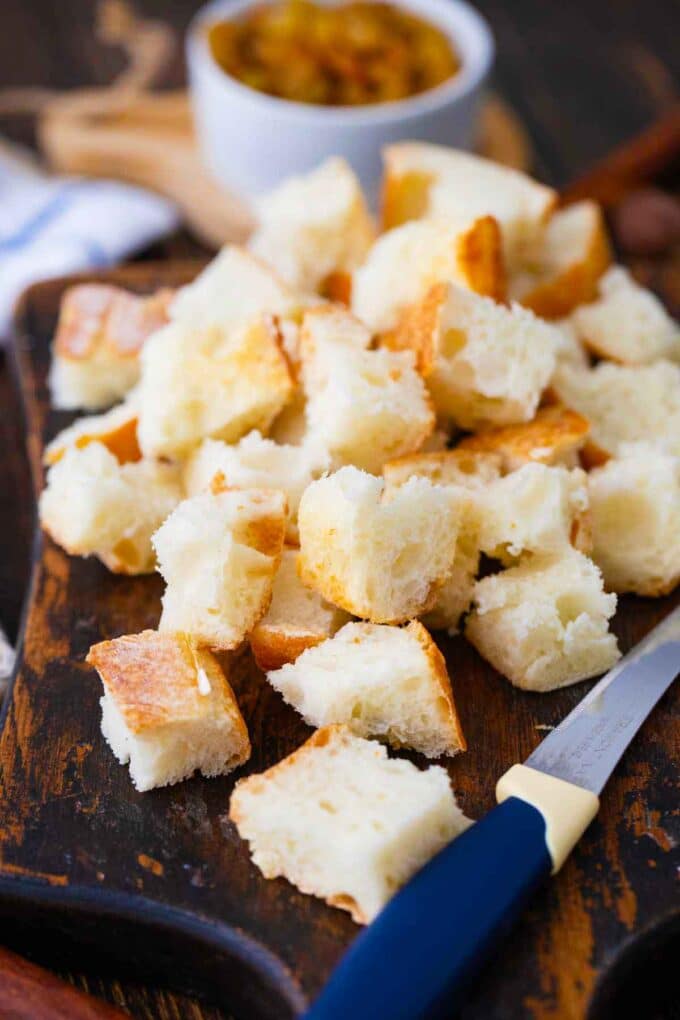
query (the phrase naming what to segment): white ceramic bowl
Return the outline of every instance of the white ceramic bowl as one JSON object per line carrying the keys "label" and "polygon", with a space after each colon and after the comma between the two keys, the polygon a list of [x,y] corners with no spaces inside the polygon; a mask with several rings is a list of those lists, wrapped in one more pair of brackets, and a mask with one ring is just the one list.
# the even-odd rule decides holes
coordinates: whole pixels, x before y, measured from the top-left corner
{"label": "white ceramic bowl", "polygon": [[380,150],[384,145],[399,140],[425,140],[469,149],[484,84],[493,59],[494,43],[488,25],[474,9],[460,0],[392,0],[439,26],[452,40],[463,65],[456,76],[440,86],[409,99],[360,107],[327,107],[284,100],[261,93],[242,84],[222,70],[211,54],[206,31],[207,24],[244,12],[255,0],[215,0],[200,11],[192,22],[187,39],[187,58],[191,93],[199,142],[208,166],[221,182],[242,195],[252,197],[270,189],[288,176],[308,171],[330,155],[342,155],[351,163],[370,199],[375,201],[381,169]]}

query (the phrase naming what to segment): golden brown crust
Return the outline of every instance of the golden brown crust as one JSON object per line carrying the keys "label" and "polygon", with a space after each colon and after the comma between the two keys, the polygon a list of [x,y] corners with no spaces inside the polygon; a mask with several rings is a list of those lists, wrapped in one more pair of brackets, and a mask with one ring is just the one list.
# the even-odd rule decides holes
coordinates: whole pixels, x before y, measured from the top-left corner
{"label": "golden brown crust", "polygon": [[528,292],[519,296],[520,303],[542,317],[548,319],[558,319],[566,317],[579,305],[594,300],[597,296],[599,279],[612,263],[612,253],[602,212],[598,209],[582,258],[550,278],[541,280]]}
{"label": "golden brown crust", "polygon": [[438,333],[440,326],[441,309],[448,295],[448,284],[441,282],[432,286],[423,299],[406,310],[403,314],[397,327],[388,333],[380,334],[380,344],[394,350],[411,350],[415,353],[417,370],[426,378],[434,369]]}
{"label": "golden brown crust", "polygon": [[447,753],[454,753],[467,750],[467,745],[455,704],[451,683],[445,660],[440,650],[425,627],[418,620],[412,620],[406,628],[406,632],[418,641],[424,653],[430,668],[430,674],[437,684],[446,703],[447,724],[451,734],[451,746]]}
{"label": "golden brown crust", "polygon": [[244,493],[244,510],[245,514],[252,514],[256,508],[265,508],[264,512],[238,523],[237,534],[238,540],[266,556],[279,559],[283,550],[288,514],[288,502],[286,494],[281,490],[275,489],[230,487],[222,471],[217,471],[211,480],[210,490],[214,496],[229,491]]}
{"label": "golden brown crust", "polygon": [[[81,449],[87,446],[92,442],[100,442],[116,457],[120,464],[140,461],[142,456],[137,437],[138,415],[132,411],[128,419],[101,432],[95,430],[91,432],[83,431],[74,441],[72,445],[77,449]],[[61,446],[51,444],[46,450],[44,460],[46,465],[51,466],[59,461],[67,450],[69,443]]]}
{"label": "golden brown crust", "polygon": [[477,219],[468,230],[457,239],[457,258],[459,267],[465,276],[470,289],[482,295],[491,297],[499,303],[507,298],[507,281],[500,226],[494,216],[485,216]]}
{"label": "golden brown crust", "polygon": [[496,452],[502,457],[504,471],[512,471],[529,461],[552,465],[563,463],[573,458],[583,448],[591,429],[587,419],[571,409],[558,405],[551,405],[540,409],[532,421],[516,425],[497,427],[465,438],[456,446],[457,451],[467,451],[471,453]]}
{"label": "golden brown crust", "polygon": [[352,287],[352,275],[348,271],[337,270],[332,272],[323,280],[319,290],[321,296],[332,302],[338,303],[348,307],[351,303]]}
{"label": "golden brown crust", "polygon": [[[212,718],[217,711],[226,712],[231,716],[243,741],[248,742],[248,734],[233,692],[217,659],[206,649],[198,648],[191,635],[176,633],[163,633],[147,630],[139,634],[127,635],[92,646],[85,660],[98,671],[106,690],[120,712],[129,730],[137,734],[169,724]],[[200,673],[211,689],[202,694],[199,685]]]}
{"label": "golden brown crust", "polygon": [[146,297],[141,297],[114,286],[102,284],[80,284],[68,289],[63,296],[54,343],[54,352],[61,357],[74,360],[84,360],[94,355],[98,349],[106,348],[112,354],[123,359],[136,357],[147,338],[168,322],[168,308],[174,292],[166,288]]}
{"label": "golden brown crust", "polygon": [[386,166],[381,191],[380,201],[382,229],[386,231],[414,219],[419,219],[427,214],[429,206],[429,192],[434,180],[433,175],[420,171],[409,171],[405,173],[396,173],[391,169],[389,152],[385,154]]}
{"label": "golden brown crust", "polygon": [[306,649],[316,646],[326,639],[328,635],[309,631],[293,631],[277,625],[260,622],[252,631],[249,638],[251,649],[257,665],[263,672],[279,669],[285,664],[294,662]]}

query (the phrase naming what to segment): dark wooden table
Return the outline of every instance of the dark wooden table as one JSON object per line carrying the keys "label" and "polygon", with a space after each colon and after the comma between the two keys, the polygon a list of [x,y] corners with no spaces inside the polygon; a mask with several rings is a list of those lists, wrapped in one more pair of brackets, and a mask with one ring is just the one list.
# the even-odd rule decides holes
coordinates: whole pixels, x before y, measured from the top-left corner
{"label": "dark wooden table", "polygon": [[[521,116],[535,144],[537,175],[560,187],[626,138],[644,128],[678,96],[677,26],[680,22],[680,4],[675,0],[576,0],[566,3],[537,0],[484,0],[477,5],[490,19],[499,45],[494,84]],[[89,0],[3,0],[0,9],[0,87],[38,85],[60,89],[86,84],[106,84],[121,69],[121,54],[95,40],[93,30],[95,5]],[[16,637],[27,579],[33,512],[18,409],[5,356],[0,353],[0,620],[12,639]],[[216,1020],[226,1014],[178,995],[94,976],[73,975],[73,982],[126,1008],[134,1017]],[[140,0],[136,7],[145,14],[167,19],[181,32],[198,4],[181,0]],[[144,255],[154,257],[195,254],[201,250],[182,233]],[[32,145],[34,128],[28,118],[0,118],[0,132],[12,138]],[[183,81],[182,59],[179,53],[166,82],[171,86]]]}

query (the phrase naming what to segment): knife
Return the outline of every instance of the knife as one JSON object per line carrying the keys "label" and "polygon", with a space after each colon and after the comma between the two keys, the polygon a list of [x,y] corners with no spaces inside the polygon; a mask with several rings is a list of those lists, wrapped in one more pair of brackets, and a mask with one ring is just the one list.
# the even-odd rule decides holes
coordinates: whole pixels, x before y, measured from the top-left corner
{"label": "knife", "polygon": [[451,1016],[462,1005],[467,984],[525,907],[535,889],[559,869],[598,811],[599,795],[633,736],[680,671],[680,606],[598,682],[557,728],[534,750],[525,763],[512,766],[499,780],[495,791],[499,805],[442,850],[394,896],[374,921],[355,940],[306,1016],[305,1020],[408,1020]]}

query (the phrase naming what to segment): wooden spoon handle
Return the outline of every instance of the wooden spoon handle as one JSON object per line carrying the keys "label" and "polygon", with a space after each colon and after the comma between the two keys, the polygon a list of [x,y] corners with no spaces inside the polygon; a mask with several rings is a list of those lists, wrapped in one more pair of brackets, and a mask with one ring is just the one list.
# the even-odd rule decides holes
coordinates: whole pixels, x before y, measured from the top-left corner
{"label": "wooden spoon handle", "polygon": [[71,986],[50,972],[0,946],[0,1016],[5,1020],[126,1020],[130,1019],[128,1014]]}

